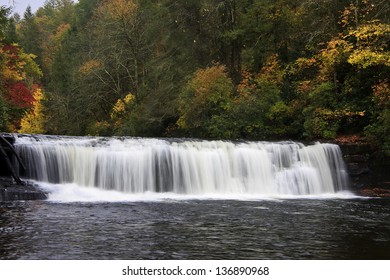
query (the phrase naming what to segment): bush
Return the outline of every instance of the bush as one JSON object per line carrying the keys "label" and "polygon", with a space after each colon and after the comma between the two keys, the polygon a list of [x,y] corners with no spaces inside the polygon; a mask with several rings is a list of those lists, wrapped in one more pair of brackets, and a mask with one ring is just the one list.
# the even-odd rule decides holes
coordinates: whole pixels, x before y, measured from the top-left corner
{"label": "bush", "polygon": [[112,127],[110,123],[106,121],[98,121],[88,126],[87,131],[86,130],[87,135],[100,136],[111,136],[112,134]]}
{"label": "bush", "polygon": [[308,114],[306,120],[304,124],[305,132],[305,136],[312,139],[319,138],[332,139],[336,138],[340,123],[340,120],[335,117],[332,110],[320,108],[312,109],[314,108],[310,108],[304,111]]}
{"label": "bush", "polygon": [[390,131],[390,110],[386,109],[378,116],[377,120],[374,124],[370,125],[365,128],[365,133],[373,142],[378,144],[386,155],[390,157],[390,137],[389,139]]}
{"label": "bush", "polygon": [[177,124],[179,128],[184,130],[191,137],[217,137],[221,134],[216,130],[215,123],[221,122],[221,118],[215,119],[215,116],[221,116],[225,114],[229,108],[231,100],[233,85],[231,80],[228,75],[224,66],[219,65],[196,71],[183,90],[180,96],[179,103],[179,110],[180,116]]}

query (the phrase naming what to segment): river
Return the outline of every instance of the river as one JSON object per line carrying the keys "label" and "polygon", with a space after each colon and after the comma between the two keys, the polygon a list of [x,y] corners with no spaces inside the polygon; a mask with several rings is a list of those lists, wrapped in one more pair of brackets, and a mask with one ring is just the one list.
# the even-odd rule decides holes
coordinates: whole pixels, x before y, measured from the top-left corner
{"label": "river", "polygon": [[376,259],[390,259],[390,204],[388,199],[350,198],[245,200],[158,198],[143,201],[101,202],[70,202],[38,201],[1,203],[0,236],[0,259],[7,259],[189,259]]}
{"label": "river", "polygon": [[309,145],[293,142],[238,142],[173,139],[111,138],[32,136],[16,135],[15,148],[27,167],[21,174],[25,180],[32,180],[50,196],[46,201],[32,201],[4,202],[0,204],[0,259],[7,259],[381,259],[390,259],[390,199],[358,197],[349,191],[348,177],[339,147],[333,144],[316,143]]}

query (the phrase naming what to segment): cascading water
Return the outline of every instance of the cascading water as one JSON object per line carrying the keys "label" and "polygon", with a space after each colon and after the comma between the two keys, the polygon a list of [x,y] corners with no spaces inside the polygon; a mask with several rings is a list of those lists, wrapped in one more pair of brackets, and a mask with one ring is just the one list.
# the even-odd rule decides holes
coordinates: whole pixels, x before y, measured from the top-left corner
{"label": "cascading water", "polygon": [[128,193],[163,192],[183,194],[253,194],[276,195],[314,195],[326,193],[333,193],[346,189],[348,178],[339,147],[333,144],[318,144],[306,146],[300,143],[290,142],[271,143],[267,142],[247,142],[237,143],[222,141],[172,140],[131,138],[82,138],[16,135],[15,148],[28,167],[24,175],[26,178],[48,183],[71,183],[86,187],[92,187],[107,190],[113,190]]}

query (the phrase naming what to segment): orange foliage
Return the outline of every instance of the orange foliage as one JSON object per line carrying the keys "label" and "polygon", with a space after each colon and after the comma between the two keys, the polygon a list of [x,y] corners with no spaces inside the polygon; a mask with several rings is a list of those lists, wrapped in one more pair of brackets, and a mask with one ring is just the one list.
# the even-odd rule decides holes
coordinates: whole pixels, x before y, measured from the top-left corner
{"label": "orange foliage", "polygon": [[380,82],[372,87],[374,96],[374,100],[379,106],[380,107],[385,107],[390,105],[390,90],[389,81],[390,80],[386,79],[381,81]]}
{"label": "orange foliage", "polygon": [[363,137],[355,134],[356,135],[341,135],[336,138],[336,141],[339,143],[347,144],[352,143],[365,143],[366,141],[367,140]]}
{"label": "orange foliage", "polygon": [[340,18],[339,24],[345,28],[357,27],[355,26],[359,25],[359,22],[364,20],[367,16],[373,9],[374,5],[371,4],[369,0],[361,0],[358,7],[355,3],[350,3],[350,4],[343,12]]}
{"label": "orange foliage", "polygon": [[237,91],[240,96],[245,96],[249,95],[251,91],[255,88],[255,83],[253,82],[254,78],[253,74],[252,74],[248,71],[244,69],[241,73],[242,80],[241,81],[237,88]]}
{"label": "orange foliage", "polygon": [[137,9],[137,5],[134,0],[108,0],[110,1],[105,1],[99,8],[98,10],[100,14],[102,14],[106,15],[111,19],[113,20],[126,21],[132,18],[135,13]]}
{"label": "orange foliage", "polygon": [[284,76],[284,72],[280,62],[279,58],[280,57],[276,54],[269,57],[266,63],[262,68],[258,76],[258,78],[263,79],[276,85],[280,85],[282,82]]}
{"label": "orange foliage", "polygon": [[63,23],[58,26],[55,34],[54,35],[54,40],[58,43],[56,44],[61,43],[61,42],[66,34],[71,29],[71,25],[67,23]]}
{"label": "orange foliage", "polygon": [[298,84],[297,89],[297,90],[299,93],[308,94],[314,90],[315,86],[312,81],[302,81]]}

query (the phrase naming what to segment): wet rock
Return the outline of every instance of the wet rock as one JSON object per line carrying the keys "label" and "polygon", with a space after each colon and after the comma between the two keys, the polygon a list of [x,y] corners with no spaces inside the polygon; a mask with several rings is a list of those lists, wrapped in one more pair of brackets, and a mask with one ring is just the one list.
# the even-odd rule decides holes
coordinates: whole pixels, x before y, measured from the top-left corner
{"label": "wet rock", "polygon": [[358,176],[363,174],[367,174],[371,171],[366,163],[359,163],[353,162],[351,163],[347,163],[348,168],[350,177],[351,176]]}
{"label": "wet rock", "polygon": [[390,197],[390,189],[376,188],[372,188],[374,189],[363,189],[359,191],[360,194],[364,196],[377,197]]}
{"label": "wet rock", "polygon": [[348,173],[351,177],[352,189],[359,192],[363,189],[372,189],[376,188],[387,189],[386,182],[390,181],[390,168],[389,159],[384,156],[376,147],[368,143],[360,141],[361,142],[352,143],[344,142],[339,144],[342,151],[345,162],[347,166]]}
{"label": "wet rock", "polygon": [[29,200],[42,200],[47,199],[47,194],[36,186],[32,184],[27,183],[23,185],[13,183],[12,179],[4,178],[0,178],[0,202],[3,201]]}

